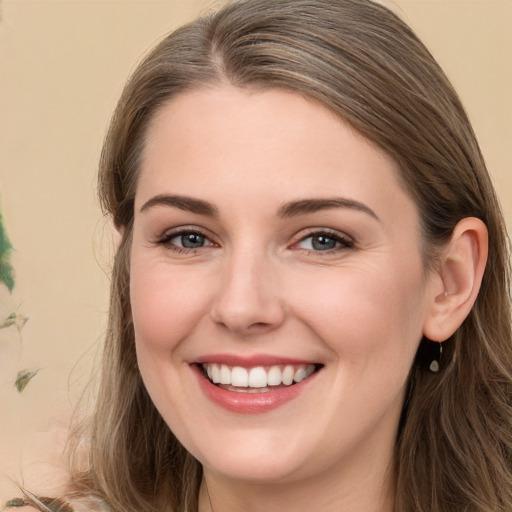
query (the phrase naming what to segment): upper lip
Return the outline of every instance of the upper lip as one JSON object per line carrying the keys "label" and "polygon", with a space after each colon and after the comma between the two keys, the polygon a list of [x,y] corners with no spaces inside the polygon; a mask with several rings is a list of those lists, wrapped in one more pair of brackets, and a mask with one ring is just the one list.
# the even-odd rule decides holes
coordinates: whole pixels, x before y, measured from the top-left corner
{"label": "upper lip", "polygon": [[232,354],[209,354],[200,357],[193,362],[198,364],[211,363],[224,364],[230,366],[238,366],[247,368],[261,366],[288,365],[297,365],[318,364],[317,361],[266,354],[258,354],[249,356],[245,355],[244,356]]}

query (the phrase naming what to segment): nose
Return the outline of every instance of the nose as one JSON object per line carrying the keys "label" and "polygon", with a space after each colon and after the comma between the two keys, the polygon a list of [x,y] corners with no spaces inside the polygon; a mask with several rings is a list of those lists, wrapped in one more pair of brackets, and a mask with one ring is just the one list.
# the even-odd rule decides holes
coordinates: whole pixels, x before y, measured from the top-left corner
{"label": "nose", "polygon": [[285,316],[285,309],[278,288],[277,272],[269,258],[255,255],[240,254],[232,256],[230,260],[226,265],[220,277],[220,286],[211,308],[211,317],[214,322],[233,333],[244,336],[272,331],[283,323]]}

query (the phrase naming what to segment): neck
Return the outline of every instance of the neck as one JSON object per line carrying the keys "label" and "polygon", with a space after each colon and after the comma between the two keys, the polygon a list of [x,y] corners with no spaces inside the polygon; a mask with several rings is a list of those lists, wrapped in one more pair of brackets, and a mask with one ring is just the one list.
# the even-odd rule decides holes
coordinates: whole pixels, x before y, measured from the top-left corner
{"label": "neck", "polygon": [[238,512],[242,510],[249,512],[281,512],[286,509],[296,512],[309,512],[313,510],[321,510],[325,512],[338,512],[348,510],[352,512],[392,512],[394,501],[394,472],[388,463],[386,464],[365,464],[358,468],[330,468],[312,478],[299,480],[267,483],[236,481],[209,470],[205,469],[199,497],[199,512]]}

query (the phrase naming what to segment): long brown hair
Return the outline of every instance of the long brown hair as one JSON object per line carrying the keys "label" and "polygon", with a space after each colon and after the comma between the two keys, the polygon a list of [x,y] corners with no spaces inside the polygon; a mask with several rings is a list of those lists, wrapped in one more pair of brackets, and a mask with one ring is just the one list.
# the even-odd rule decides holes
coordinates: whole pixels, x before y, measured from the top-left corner
{"label": "long brown hair", "polygon": [[114,263],[111,291],[110,319],[97,404],[89,432],[90,451],[87,468],[75,474],[75,487],[103,499],[113,511],[196,511],[201,468],[176,439],[154,407],[144,387],[137,367],[129,298],[129,257],[139,161],[150,121],[166,101],[184,90],[227,82],[241,88],[285,88],[321,102],[394,158],[400,167],[402,184],[414,199],[420,212],[426,266],[434,264],[436,250],[448,240],[456,223],[466,216],[479,217],[489,230],[489,259],[480,292],[472,311],[457,332],[444,344],[440,373],[428,372],[427,339],[422,342],[412,369],[396,444],[396,512],[512,511],[512,351],[509,255],[503,217],[479,147],[461,102],[440,67],[409,27],[387,8],[367,0],[241,0],[182,27],[164,39],[136,69],[125,88],[110,125],[100,162],[99,189],[101,204],[123,235]]}

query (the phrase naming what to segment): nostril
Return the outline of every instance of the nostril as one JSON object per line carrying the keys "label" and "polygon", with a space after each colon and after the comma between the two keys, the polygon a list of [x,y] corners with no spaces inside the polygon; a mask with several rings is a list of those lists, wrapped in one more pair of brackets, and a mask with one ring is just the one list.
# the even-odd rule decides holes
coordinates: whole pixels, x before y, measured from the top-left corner
{"label": "nostril", "polygon": [[257,322],[250,325],[249,325],[248,329],[251,330],[259,330],[267,328],[270,324],[263,322]]}
{"label": "nostril", "polygon": [[251,312],[237,312],[215,311],[211,313],[211,318],[216,325],[231,332],[246,335],[266,332],[274,329],[282,324],[284,315],[267,315],[269,321],[256,321],[259,320],[267,320],[267,318],[254,318],[259,316],[264,317],[264,313],[258,314],[251,314]]}

